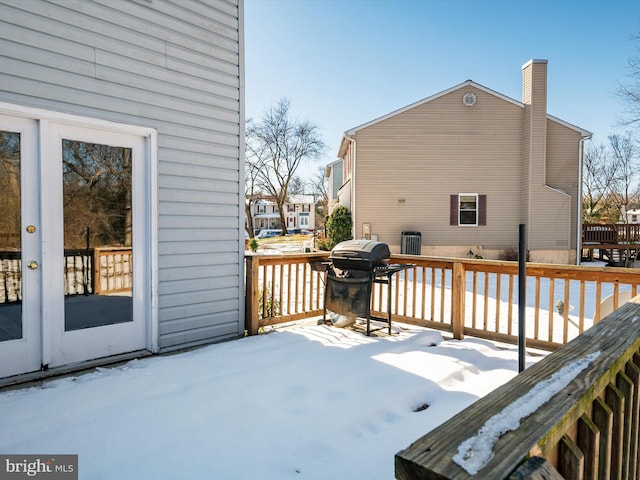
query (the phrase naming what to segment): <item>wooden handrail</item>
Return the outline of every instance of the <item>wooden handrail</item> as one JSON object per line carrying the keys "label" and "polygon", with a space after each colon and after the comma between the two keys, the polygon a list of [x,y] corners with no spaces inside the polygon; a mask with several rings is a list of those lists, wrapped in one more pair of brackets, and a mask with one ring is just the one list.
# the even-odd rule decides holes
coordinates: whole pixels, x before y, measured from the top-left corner
{"label": "wooden handrail", "polygon": [[100,247],[93,250],[93,263],[94,269],[92,277],[93,279],[93,293],[97,294],[131,292],[133,285],[133,253],[131,247]]}
{"label": "wooden handrail", "polygon": [[[449,331],[456,339],[468,335],[511,343],[517,343],[517,262],[401,255],[392,255],[391,263],[411,263],[416,266],[393,276],[392,313],[395,321]],[[537,264],[527,263],[527,274],[533,296],[528,297],[535,306],[529,309],[530,315],[535,317],[527,331],[528,346],[553,350],[568,342],[600,320],[600,303],[609,295],[613,295],[614,309],[619,306],[619,294],[626,290],[637,296],[640,279],[636,269]],[[322,314],[323,301],[323,275],[309,268],[309,262],[326,258],[329,252],[305,254],[265,255],[247,254],[246,259],[247,282],[246,325],[247,333],[254,334],[262,327]],[[385,316],[387,303],[387,289],[374,284],[371,309],[373,316]]]}
{"label": "wooden handrail", "polygon": [[[444,479],[484,479],[529,478],[510,475],[530,458],[541,457],[563,476],[553,478],[636,478],[640,470],[638,465],[640,385],[640,295],[614,312],[594,327],[540,361],[398,453],[395,462],[396,478],[404,480],[433,478]],[[513,427],[504,427],[495,435],[481,436],[507,417],[511,411],[524,411],[523,418],[514,418]],[[518,402],[537,397],[543,404],[529,413]],[[564,383],[558,383],[561,372],[565,372]],[[545,388],[550,393],[544,397]],[[573,370],[574,375],[566,375]]]}
{"label": "wooden handrail", "polygon": [[582,237],[583,247],[585,243],[599,243],[616,244],[620,242],[635,243],[640,243],[640,224],[597,224],[585,223],[582,227]]}
{"label": "wooden handrail", "polygon": [[[132,247],[101,247],[88,249],[64,249],[64,263],[65,295],[80,295],[130,292],[132,288]],[[22,300],[21,278],[22,266],[22,255],[20,251],[0,251],[0,303],[14,303]]]}

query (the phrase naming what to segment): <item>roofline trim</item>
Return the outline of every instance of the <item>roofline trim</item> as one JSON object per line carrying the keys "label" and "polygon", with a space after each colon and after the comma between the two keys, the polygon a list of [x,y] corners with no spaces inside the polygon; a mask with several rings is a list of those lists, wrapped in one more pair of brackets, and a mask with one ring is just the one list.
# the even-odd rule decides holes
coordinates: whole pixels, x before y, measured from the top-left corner
{"label": "roofline trim", "polygon": [[350,129],[345,132],[345,135],[349,136],[354,134],[360,130],[402,113],[416,107],[436,99],[465,87],[471,86],[509,102],[520,107],[525,108],[523,103],[488,88],[471,80],[467,80],[467,81],[413,103],[358,126]]}
{"label": "roofline trim", "polygon": [[587,139],[592,137],[592,132],[586,130],[576,126],[570,123],[560,119],[552,115],[547,114],[547,119],[554,121],[581,134],[582,137]]}

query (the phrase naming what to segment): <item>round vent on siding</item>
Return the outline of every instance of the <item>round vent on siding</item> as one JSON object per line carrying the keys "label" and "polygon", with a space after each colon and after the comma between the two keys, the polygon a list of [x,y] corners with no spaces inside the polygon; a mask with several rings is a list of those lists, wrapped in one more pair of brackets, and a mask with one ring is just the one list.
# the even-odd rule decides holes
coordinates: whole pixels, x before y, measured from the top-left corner
{"label": "round vent on siding", "polygon": [[467,106],[473,106],[476,102],[476,96],[472,93],[466,93],[463,97],[463,103]]}

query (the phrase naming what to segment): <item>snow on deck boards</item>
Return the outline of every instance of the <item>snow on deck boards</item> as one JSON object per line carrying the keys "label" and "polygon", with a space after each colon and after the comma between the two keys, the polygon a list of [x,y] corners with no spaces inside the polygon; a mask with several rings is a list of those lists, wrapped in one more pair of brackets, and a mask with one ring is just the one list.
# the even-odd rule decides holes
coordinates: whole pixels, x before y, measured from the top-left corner
{"label": "snow on deck boards", "polygon": [[[463,341],[444,340],[439,332],[402,325],[397,334],[367,337],[356,331],[320,325],[295,327],[173,355],[152,357],[83,375],[48,381],[37,387],[0,391],[1,430],[0,449],[3,453],[58,453],[79,454],[80,479],[198,478],[203,477],[231,479],[311,479],[344,478],[390,479],[394,477],[394,453],[421,436],[518,374],[517,346],[498,346],[492,342],[468,338]],[[541,357],[528,357],[529,364]]]}

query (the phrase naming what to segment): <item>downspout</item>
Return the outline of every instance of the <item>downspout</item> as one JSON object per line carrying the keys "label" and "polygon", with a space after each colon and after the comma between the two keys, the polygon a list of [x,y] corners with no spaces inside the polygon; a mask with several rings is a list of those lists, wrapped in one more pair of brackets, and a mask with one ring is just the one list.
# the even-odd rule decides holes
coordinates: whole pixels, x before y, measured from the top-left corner
{"label": "downspout", "polygon": [[348,141],[352,143],[353,147],[352,159],[351,178],[351,213],[353,225],[352,226],[352,238],[356,239],[357,224],[356,221],[356,178],[356,158],[357,146],[355,138],[349,137],[346,133],[344,136]]}
{"label": "downspout", "polygon": [[577,208],[577,221],[576,244],[576,265],[581,265],[582,241],[582,209],[583,171],[584,142],[592,138],[592,133],[587,136],[583,136],[579,142],[579,174]]}

